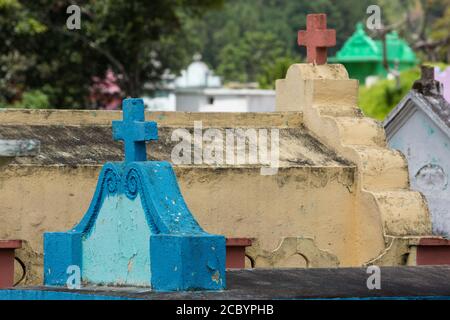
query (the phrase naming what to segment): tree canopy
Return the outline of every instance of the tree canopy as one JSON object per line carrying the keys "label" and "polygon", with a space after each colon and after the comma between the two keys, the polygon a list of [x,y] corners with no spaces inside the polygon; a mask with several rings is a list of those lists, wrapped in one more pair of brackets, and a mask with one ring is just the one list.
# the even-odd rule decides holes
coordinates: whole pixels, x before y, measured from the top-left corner
{"label": "tree canopy", "polygon": [[176,74],[190,62],[194,54],[201,53],[204,61],[227,82],[257,82],[263,88],[272,88],[275,80],[283,77],[289,64],[303,61],[306,49],[297,47],[297,31],[306,27],[306,14],[320,12],[328,13],[328,26],[337,30],[337,47],[329,50],[332,56],[353,32],[357,22],[364,22],[367,17],[366,8],[373,3],[381,4],[383,24],[396,29],[421,55],[422,59],[446,62],[450,59],[449,0],[321,0],[309,1],[287,0],[135,0],[82,0],[76,1],[82,11],[80,30],[68,30],[66,9],[72,2],[68,0],[0,0],[0,76],[0,106],[72,108],[94,108],[99,107],[91,98],[94,92],[101,92],[104,84],[114,81],[113,86],[119,87],[121,96],[142,96],[146,90],[156,90],[167,73]]}
{"label": "tree canopy", "polygon": [[35,92],[48,98],[48,103],[54,107],[67,108],[84,108],[88,106],[89,87],[94,76],[103,77],[109,67],[117,74],[120,86],[127,96],[139,96],[143,90],[144,83],[157,83],[167,69],[176,72],[188,62],[192,53],[191,38],[185,35],[184,20],[198,17],[209,9],[221,6],[223,0],[179,0],[175,1],[159,0],[146,1],[142,0],[131,1],[127,0],[77,1],[82,11],[81,30],[67,30],[66,21],[69,16],[65,11],[72,1],[60,0],[0,0],[0,40],[3,45],[0,49],[0,61],[2,65],[0,77],[0,103],[13,103],[22,99],[24,92]]}
{"label": "tree canopy", "polygon": [[[284,64],[290,64],[294,62],[300,62],[305,54],[305,50],[297,46],[297,31],[306,28],[306,14],[321,12],[328,14],[328,27],[337,29],[337,38],[338,48],[352,34],[356,23],[363,20],[366,16],[366,9],[371,1],[367,0],[342,0],[338,1],[324,0],[308,1],[286,0],[254,0],[250,1],[228,0],[222,10],[208,12],[202,20],[198,20],[192,23],[189,29],[197,39],[197,46],[205,61],[213,67],[227,81],[259,82],[263,86],[274,85],[272,77],[283,76],[276,71],[285,69]],[[337,48],[332,48],[330,54],[336,52]]]}

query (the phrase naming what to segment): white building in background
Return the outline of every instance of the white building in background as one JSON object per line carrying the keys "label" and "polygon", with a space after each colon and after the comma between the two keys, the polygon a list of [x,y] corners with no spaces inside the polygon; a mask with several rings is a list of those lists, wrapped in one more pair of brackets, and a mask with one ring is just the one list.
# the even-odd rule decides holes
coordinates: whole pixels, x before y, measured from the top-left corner
{"label": "white building in background", "polygon": [[197,112],[270,112],[275,111],[275,91],[246,88],[242,88],[236,89],[223,87],[221,78],[215,75],[213,71],[202,61],[200,55],[196,55],[193,62],[189,65],[187,69],[182,71],[180,76],[171,82],[167,83],[166,93],[154,98],[143,98],[148,110],[157,111],[174,111]]}
{"label": "white building in background", "polygon": [[145,107],[149,111],[176,111],[175,109],[176,101],[175,94],[172,92],[168,92],[166,96],[155,97],[149,98],[150,97],[145,97],[143,98]]}
{"label": "white building in background", "polygon": [[176,90],[176,110],[190,112],[271,112],[275,111],[275,93],[273,90],[241,89],[213,88],[184,88]]}
{"label": "white building in background", "polygon": [[175,83],[175,89],[192,88],[208,88],[206,87],[218,88],[222,87],[222,82],[220,77],[214,75],[214,73],[205,63],[201,61],[201,55],[196,55],[193,62],[189,65],[187,69],[182,71],[180,77],[176,78]]}

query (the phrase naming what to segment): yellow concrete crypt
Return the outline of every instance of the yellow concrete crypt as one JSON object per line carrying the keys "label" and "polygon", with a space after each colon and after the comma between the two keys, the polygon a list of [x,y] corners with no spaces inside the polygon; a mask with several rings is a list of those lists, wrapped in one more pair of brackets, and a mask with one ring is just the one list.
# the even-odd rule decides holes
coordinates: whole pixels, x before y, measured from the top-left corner
{"label": "yellow concrete crypt", "polygon": [[410,191],[406,161],[401,153],[387,148],[384,130],[380,123],[363,116],[357,104],[358,84],[357,80],[349,80],[347,72],[342,65],[324,65],[298,64],[290,67],[287,73],[286,79],[277,81],[277,111],[298,111],[303,113],[303,123],[315,136],[329,147],[356,165],[353,213],[347,222],[352,225],[352,248],[348,253],[349,265],[358,265],[372,263],[394,265],[408,262],[414,264],[414,250],[410,251],[409,245],[415,244],[418,237],[432,234],[431,223],[427,206],[421,193]]}

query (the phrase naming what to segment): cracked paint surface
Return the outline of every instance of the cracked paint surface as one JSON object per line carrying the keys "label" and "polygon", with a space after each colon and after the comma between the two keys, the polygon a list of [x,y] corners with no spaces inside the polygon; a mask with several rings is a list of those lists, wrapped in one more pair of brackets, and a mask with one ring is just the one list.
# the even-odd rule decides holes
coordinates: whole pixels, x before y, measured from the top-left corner
{"label": "cracked paint surface", "polygon": [[[121,285],[150,286],[151,273],[150,264],[150,250],[149,246],[150,230],[146,220],[139,195],[132,201],[123,194],[106,196],[93,228],[83,241],[82,252],[83,260],[83,281],[94,283]],[[114,213],[121,212],[120,216]]]}

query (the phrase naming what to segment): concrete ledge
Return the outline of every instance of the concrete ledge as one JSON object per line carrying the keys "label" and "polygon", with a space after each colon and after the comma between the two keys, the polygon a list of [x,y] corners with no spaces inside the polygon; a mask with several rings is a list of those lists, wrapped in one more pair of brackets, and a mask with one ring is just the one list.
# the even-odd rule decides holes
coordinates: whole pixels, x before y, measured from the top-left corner
{"label": "concrete ledge", "polygon": [[140,288],[125,288],[87,287],[80,290],[70,290],[66,288],[38,287],[23,287],[10,290],[0,290],[0,300],[33,300],[46,299],[65,300],[69,299],[78,300],[94,299],[99,300],[124,299],[171,300],[256,300],[293,299],[349,299],[353,300],[364,299],[450,299],[450,267],[438,267],[391,267],[381,268],[381,290],[369,290],[366,283],[369,276],[365,268],[329,269],[237,270],[227,271],[227,290],[216,292],[174,292],[170,293],[154,292]]}
{"label": "concrete ledge", "polygon": [[[303,121],[303,116],[301,112],[282,112],[260,113],[202,113],[180,112],[146,112],[145,116],[147,121],[157,121],[159,127],[185,127],[189,124],[194,125],[194,121],[202,121],[204,127],[212,126],[217,127],[262,127],[277,127],[281,128],[292,127],[297,127],[301,125]],[[59,109],[51,110],[6,109],[0,109],[0,123],[3,125],[33,124],[34,125],[99,125],[110,126],[112,120],[120,120],[122,117],[122,111],[88,110],[63,110]]]}

